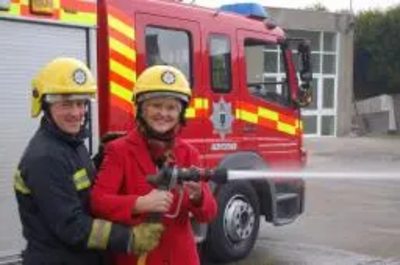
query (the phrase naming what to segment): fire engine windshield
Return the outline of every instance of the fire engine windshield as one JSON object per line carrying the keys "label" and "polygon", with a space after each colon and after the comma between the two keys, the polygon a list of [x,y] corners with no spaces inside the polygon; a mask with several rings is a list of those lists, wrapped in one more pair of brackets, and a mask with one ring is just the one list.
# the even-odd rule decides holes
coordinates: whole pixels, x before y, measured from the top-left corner
{"label": "fire engine windshield", "polygon": [[286,76],[285,59],[280,45],[268,43],[263,40],[247,39],[245,42],[246,62],[247,74],[247,85],[252,95],[266,101],[273,102],[281,105],[288,106],[291,104],[289,87]]}
{"label": "fire engine windshield", "polygon": [[191,82],[193,85],[192,71],[191,66],[192,64],[190,56],[190,49],[191,39],[188,32],[181,30],[162,28],[152,26],[148,26],[146,29],[146,54],[147,66],[158,65],[170,65],[176,67],[182,71]]}

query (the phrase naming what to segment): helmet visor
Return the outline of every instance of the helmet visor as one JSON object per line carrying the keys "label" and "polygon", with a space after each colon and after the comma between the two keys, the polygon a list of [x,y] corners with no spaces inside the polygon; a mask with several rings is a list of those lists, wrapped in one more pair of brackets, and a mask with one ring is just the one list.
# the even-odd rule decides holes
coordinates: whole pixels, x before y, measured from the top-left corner
{"label": "helmet visor", "polygon": [[58,102],[71,101],[94,101],[94,96],[91,94],[48,94],[50,95],[45,95],[44,99],[45,101],[46,102],[50,104]]}
{"label": "helmet visor", "polygon": [[189,99],[189,97],[180,93],[161,91],[159,92],[151,92],[140,94],[137,99],[138,104],[139,103],[150,99],[156,98],[167,97],[171,98],[175,98],[182,101],[186,103],[188,103]]}

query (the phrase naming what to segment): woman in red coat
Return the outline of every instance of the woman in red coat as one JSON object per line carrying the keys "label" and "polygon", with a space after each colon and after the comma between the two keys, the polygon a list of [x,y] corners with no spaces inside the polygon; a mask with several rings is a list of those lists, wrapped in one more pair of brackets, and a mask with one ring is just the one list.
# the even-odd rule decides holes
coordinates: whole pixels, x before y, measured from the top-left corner
{"label": "woman in red coat", "polygon": [[[204,223],[210,222],[216,216],[217,210],[216,202],[207,183],[189,182],[184,184],[182,199],[179,207],[179,193],[177,188],[171,191],[163,191],[155,189],[146,181],[146,177],[155,173],[165,165],[175,165],[180,168],[185,168],[193,166],[200,166],[199,152],[177,136],[185,122],[184,114],[191,97],[191,90],[185,76],[178,70],[169,66],[154,66],[144,71],[137,81],[134,93],[134,101],[137,107],[136,127],[125,136],[108,143],[105,152],[105,156],[99,171],[98,177],[92,192],[91,204],[94,215],[125,224],[133,225],[149,221],[149,213],[161,213],[160,221],[165,227],[157,248],[143,256],[121,254],[117,253],[113,254],[114,264],[119,265],[145,264],[150,265],[200,265],[199,258],[190,220],[192,215],[197,221]],[[171,218],[171,214],[179,208],[179,213],[175,218]]]}

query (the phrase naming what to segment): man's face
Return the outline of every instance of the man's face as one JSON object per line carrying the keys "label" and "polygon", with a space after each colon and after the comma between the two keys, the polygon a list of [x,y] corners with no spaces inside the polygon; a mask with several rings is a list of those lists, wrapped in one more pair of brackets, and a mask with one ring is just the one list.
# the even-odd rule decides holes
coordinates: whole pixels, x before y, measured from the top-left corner
{"label": "man's face", "polygon": [[56,124],[62,131],[71,135],[75,135],[79,133],[82,124],[83,124],[86,107],[86,100],[64,100],[50,104],[50,113],[53,119]]}
{"label": "man's face", "polygon": [[162,134],[167,132],[176,126],[179,122],[179,116],[182,109],[182,105],[176,98],[157,98],[146,100],[143,105],[143,118],[151,128],[157,132]]}

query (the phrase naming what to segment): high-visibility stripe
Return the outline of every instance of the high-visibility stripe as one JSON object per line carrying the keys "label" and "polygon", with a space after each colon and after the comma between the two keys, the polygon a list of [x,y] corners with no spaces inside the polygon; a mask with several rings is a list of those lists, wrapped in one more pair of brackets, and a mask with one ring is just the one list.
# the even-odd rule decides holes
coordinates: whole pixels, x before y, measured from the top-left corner
{"label": "high-visibility stripe", "polygon": [[114,50],[110,50],[110,59],[111,59],[121,64],[133,69],[136,69],[136,64],[135,62],[136,58],[128,58],[127,56],[120,53]]}
{"label": "high-visibility stripe", "polygon": [[185,113],[185,117],[188,118],[195,118],[196,116],[196,110],[193,108],[187,108]]}
{"label": "high-visibility stripe", "polygon": [[128,36],[126,34],[116,30],[114,28],[110,27],[109,28],[109,35],[113,38],[124,44],[128,46],[132,46],[135,44],[135,40],[134,40]]}
{"label": "high-visibility stripe", "polygon": [[110,14],[108,16],[108,23],[110,27],[126,36],[132,40],[135,40],[135,31],[132,26],[125,22],[117,18]]}
{"label": "high-visibility stripe", "polygon": [[85,168],[78,170],[73,176],[74,183],[77,190],[82,190],[90,187],[91,183],[86,170]]}
{"label": "high-visibility stripe", "polygon": [[203,106],[204,100],[200,98],[195,98],[194,101],[194,108],[200,108],[198,109],[205,107]]}
{"label": "high-visibility stripe", "polygon": [[74,23],[78,23],[92,25],[96,24],[97,19],[97,15],[94,13],[87,13],[79,12],[75,14],[71,13],[68,13],[62,10],[60,16],[60,20],[65,22]]}
{"label": "high-visibility stripe", "polygon": [[12,15],[19,16],[46,19],[56,20],[64,22],[84,24],[91,25],[95,25],[97,22],[96,8],[97,6],[95,1],[91,2],[79,0],[65,0],[53,1],[53,8],[52,13],[48,14],[40,14],[32,13],[30,6],[28,1],[12,0],[10,8],[8,11],[0,11],[0,14],[4,12]]}
{"label": "high-visibility stripe", "polygon": [[126,45],[111,37],[110,36],[109,41],[110,49],[118,52],[128,58],[132,59],[136,58],[136,52],[130,47]]}
{"label": "high-visibility stripe", "polygon": [[[94,2],[90,2],[73,0],[60,0],[60,4],[64,9],[73,10],[77,10],[81,12],[92,13],[96,13],[96,5]],[[54,1],[57,2],[59,1]]]}
{"label": "high-visibility stripe", "polygon": [[95,219],[92,224],[92,228],[90,234],[88,242],[88,248],[93,249],[106,249],[108,244],[111,231],[112,227],[112,223],[108,221],[101,220]]}
{"label": "high-visibility stripe", "polygon": [[[123,12],[116,8],[111,5],[108,5],[108,14],[117,20],[129,27],[134,27],[130,24],[133,24],[133,21],[131,17],[127,15]],[[133,39],[135,39],[135,31],[133,31]]]}
{"label": "high-visibility stripe", "polygon": [[297,134],[296,133],[296,127],[293,126],[285,123],[279,122],[278,122],[277,126],[277,130],[283,132],[293,135]]}
{"label": "high-visibility stripe", "polygon": [[114,82],[110,82],[110,87],[111,93],[115,95],[128,102],[131,102],[133,93],[132,92],[132,91],[125,88],[121,86]]}
{"label": "high-visibility stripe", "polygon": [[287,123],[285,124],[290,124],[292,126],[296,126],[297,120],[295,117],[290,116],[282,114],[280,114],[279,117],[279,121],[282,122]]}
{"label": "high-visibility stripe", "polygon": [[20,6],[19,2],[14,2],[16,3],[12,3],[9,10],[8,9],[8,13],[12,14],[13,15],[17,15],[21,14],[21,4]]}
{"label": "high-visibility stripe", "polygon": [[23,194],[27,195],[31,193],[29,189],[27,187],[24,180],[23,179],[19,170],[18,169],[14,176],[14,189],[19,192]]}
{"label": "high-visibility stripe", "polygon": [[136,73],[132,70],[125,66],[111,59],[110,62],[110,67],[111,71],[114,71],[128,80],[132,81],[133,83],[136,79]]}
{"label": "high-visibility stripe", "polygon": [[131,81],[119,75],[118,73],[114,72],[110,72],[109,79],[111,84],[111,82],[112,82],[116,83],[121,86],[129,90],[133,90],[132,89],[134,85],[134,82]]}
{"label": "high-visibility stripe", "polygon": [[275,121],[278,121],[279,119],[279,113],[274,111],[269,110],[264,108],[258,108],[258,115],[261,117]]}
{"label": "high-visibility stripe", "polygon": [[240,114],[239,112],[240,119],[251,123],[258,123],[258,116],[254,113],[249,112],[245,110],[239,110]]}
{"label": "high-visibility stripe", "polygon": [[259,117],[258,124],[261,126],[266,127],[272,129],[276,129],[277,127],[277,122],[273,120],[268,119],[261,117]]}

